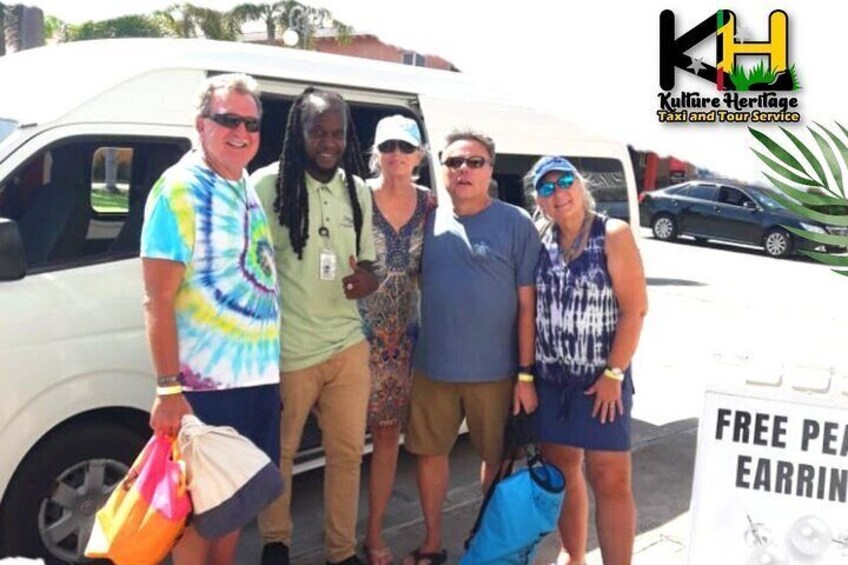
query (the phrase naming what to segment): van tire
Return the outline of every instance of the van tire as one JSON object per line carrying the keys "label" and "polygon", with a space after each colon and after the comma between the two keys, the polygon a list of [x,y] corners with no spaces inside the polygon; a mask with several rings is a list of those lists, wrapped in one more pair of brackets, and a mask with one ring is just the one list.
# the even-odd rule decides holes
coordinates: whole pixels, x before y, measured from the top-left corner
{"label": "van tire", "polygon": [[[136,432],[113,422],[88,421],[66,427],[50,434],[29,453],[15,473],[6,491],[0,510],[0,524],[3,534],[0,540],[0,556],[42,557],[48,564],[74,563],[84,560],[77,530],[81,530],[87,539],[95,512],[105,502],[114,486],[120,481],[144,445],[146,440]],[[45,543],[43,535],[59,522],[59,516],[74,525],[72,532],[53,542]],[[72,508],[65,509],[53,498],[59,491],[60,484],[66,486]],[[94,480],[93,484],[85,485],[83,479]]]}

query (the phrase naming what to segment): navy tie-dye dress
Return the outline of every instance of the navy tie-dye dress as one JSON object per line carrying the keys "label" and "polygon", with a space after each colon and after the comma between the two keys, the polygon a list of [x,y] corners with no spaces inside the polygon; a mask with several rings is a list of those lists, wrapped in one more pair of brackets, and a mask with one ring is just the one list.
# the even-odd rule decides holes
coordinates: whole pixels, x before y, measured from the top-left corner
{"label": "navy tie-dye dress", "polygon": [[588,240],[582,253],[566,264],[559,242],[559,230],[555,225],[542,236],[543,249],[536,271],[536,385],[539,402],[537,417],[540,441],[596,450],[627,450],[630,446],[630,414],[633,390],[629,367],[622,388],[622,398],[625,410],[624,418],[617,415],[613,423],[600,424],[599,419],[591,416],[594,397],[583,393],[604,371],[617,326],[619,309],[606,263],[605,244],[607,217],[595,215],[592,220]]}

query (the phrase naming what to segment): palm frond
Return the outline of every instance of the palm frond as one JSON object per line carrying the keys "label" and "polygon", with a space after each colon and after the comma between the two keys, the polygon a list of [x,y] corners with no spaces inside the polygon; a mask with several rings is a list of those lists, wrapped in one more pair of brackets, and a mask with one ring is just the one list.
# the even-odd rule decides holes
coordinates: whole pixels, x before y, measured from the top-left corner
{"label": "palm frond", "polygon": [[848,227],[848,215],[826,214],[804,206],[781,194],[777,193],[771,196],[783,206],[789,210],[803,217],[830,225],[844,227]]}
{"label": "palm frond", "polygon": [[770,158],[754,149],[751,150],[770,168],[775,172],[788,180],[811,187],[821,187],[820,183],[807,177],[803,177],[784,167]]}
{"label": "palm frond", "polygon": [[806,147],[797,137],[785,128],[781,127],[781,131],[789,138],[802,154],[815,172],[823,188],[829,189],[826,177],[822,166],[811,150]]}
{"label": "palm frond", "polygon": [[808,130],[815,140],[824,158],[832,177],[833,177],[841,193],[844,193],[841,167],[832,148],[822,136],[810,127],[807,127]]}
{"label": "palm frond", "polygon": [[765,134],[759,131],[749,127],[749,132],[759,141],[778,159],[787,165],[802,173],[807,174],[806,171],[799,161],[791,154]]}
{"label": "palm frond", "polygon": [[[752,136],[766,148],[780,163],[753,148],[754,153],[771,170],[763,173],[777,191],[772,196],[782,206],[801,217],[825,225],[826,232],[812,224],[802,224],[803,229],[783,225],[791,234],[818,244],[840,248],[848,248],[848,237],[827,226],[848,227],[848,201],[843,166],[848,170],[848,145],[843,138],[819,123],[814,123],[824,134],[810,127],[806,128],[813,140],[807,144],[784,127],[779,128],[815,173],[810,175],[800,161],[785,148],[765,134],[749,127]],[[848,268],[848,256],[801,250],[803,254],[821,263],[840,268]],[[833,179],[838,193],[828,184],[828,172]],[[848,139],[848,130],[836,122],[844,137]],[[848,276],[848,269],[833,269],[836,273]],[[827,168],[826,172],[822,160]]]}
{"label": "palm frond", "polygon": [[814,192],[797,189],[779,180],[764,171],[763,175],[777,188],[793,199],[803,204],[814,206],[848,206],[848,199],[839,198]]}

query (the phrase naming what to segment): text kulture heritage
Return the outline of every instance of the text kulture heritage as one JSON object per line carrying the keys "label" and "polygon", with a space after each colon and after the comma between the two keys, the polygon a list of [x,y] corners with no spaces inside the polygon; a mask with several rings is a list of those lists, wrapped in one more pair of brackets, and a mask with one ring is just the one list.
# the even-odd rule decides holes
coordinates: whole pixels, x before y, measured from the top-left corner
{"label": "text kulture heritage", "polygon": [[723,107],[732,110],[755,109],[772,109],[785,111],[789,108],[798,108],[798,99],[794,97],[788,97],[780,96],[774,92],[762,92],[755,96],[745,95],[739,92],[727,92],[720,96],[705,96],[697,92],[685,91],[677,95],[671,92],[658,93],[661,109],[669,112],[685,109],[706,109]]}

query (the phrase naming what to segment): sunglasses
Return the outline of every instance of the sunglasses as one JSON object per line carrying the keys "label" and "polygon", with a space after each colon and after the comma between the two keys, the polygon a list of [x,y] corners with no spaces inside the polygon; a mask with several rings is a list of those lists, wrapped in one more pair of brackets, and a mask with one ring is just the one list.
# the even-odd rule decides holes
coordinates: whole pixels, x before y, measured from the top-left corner
{"label": "sunglasses", "polygon": [[225,113],[220,113],[216,114],[211,114],[204,116],[221,126],[232,130],[237,129],[239,125],[243,123],[247,132],[252,133],[258,132],[260,128],[260,121],[258,118],[248,117],[243,117],[235,114]]}
{"label": "sunglasses", "polygon": [[488,160],[483,157],[475,156],[473,157],[450,157],[445,159],[442,164],[451,169],[460,169],[465,163],[471,169],[478,169],[489,163]]}
{"label": "sunglasses", "polygon": [[575,179],[573,172],[564,172],[554,181],[550,181],[539,183],[537,187],[537,192],[540,197],[549,197],[554,194],[555,190],[558,188],[564,190],[568,190],[573,184]]}
{"label": "sunglasses", "polygon": [[400,140],[387,140],[377,146],[378,152],[387,154],[394,152],[396,149],[405,154],[411,154],[417,150],[417,147],[407,142]]}

